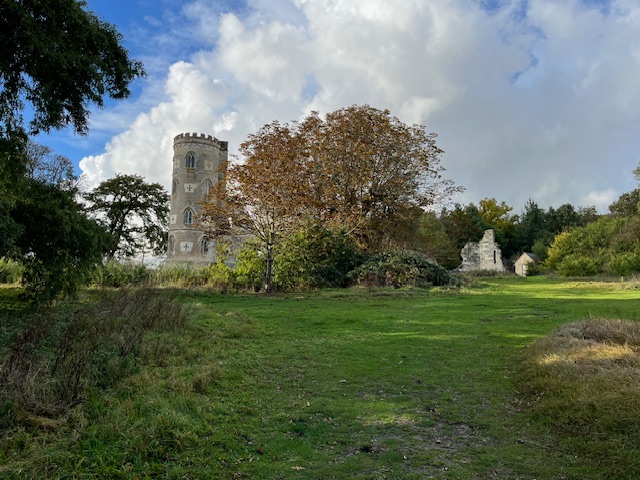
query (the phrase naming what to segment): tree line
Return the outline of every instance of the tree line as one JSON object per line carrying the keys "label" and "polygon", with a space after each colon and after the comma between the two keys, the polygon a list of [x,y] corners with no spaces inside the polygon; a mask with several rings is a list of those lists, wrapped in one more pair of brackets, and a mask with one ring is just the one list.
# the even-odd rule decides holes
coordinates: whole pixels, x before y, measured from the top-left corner
{"label": "tree line", "polygon": [[[225,182],[216,185],[203,205],[199,225],[211,239],[220,240],[218,260],[228,256],[226,240],[241,237],[247,240],[236,254],[236,277],[256,280],[259,275],[261,287],[272,291],[275,279],[278,286],[343,286],[351,282],[403,283],[408,280],[421,284],[444,282],[446,270],[458,266],[460,249],[469,241],[477,241],[488,227],[493,229],[508,261],[523,251],[532,251],[543,261],[542,267],[565,275],[628,274],[640,272],[640,219],[638,209],[639,189],[624,194],[610,206],[610,213],[600,217],[593,208],[564,205],[543,210],[531,199],[519,215],[506,203],[489,197],[476,204],[446,206],[449,199],[463,189],[444,177],[441,149],[436,145],[436,136],[421,125],[406,125],[386,110],[354,105],[321,116],[314,111],[300,122],[282,123],[275,121],[262,127],[239,146],[244,161],[227,166]],[[84,2],[60,0],[53,2],[0,2],[0,132],[0,257],[17,259],[23,266],[23,281],[31,298],[49,300],[74,291],[103,260],[130,256],[146,249],[159,253],[165,249],[169,197],[159,184],[148,184],[137,175],[117,175],[83,196],[69,160],[29,140],[39,133],[69,127],[80,135],[87,134],[90,106],[102,107],[106,98],[127,98],[131,82],[145,74],[141,62],[130,59],[117,30],[87,9]]]}

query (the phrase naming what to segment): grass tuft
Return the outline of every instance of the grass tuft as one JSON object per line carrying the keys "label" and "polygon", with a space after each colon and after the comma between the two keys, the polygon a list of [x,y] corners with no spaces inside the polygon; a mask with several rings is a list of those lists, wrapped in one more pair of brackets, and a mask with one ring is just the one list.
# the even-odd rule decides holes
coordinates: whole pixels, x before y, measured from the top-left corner
{"label": "grass tuft", "polygon": [[[610,466],[610,478],[621,478],[625,473],[616,469],[622,445],[640,445],[640,322],[628,320],[590,319],[585,321],[566,324],[551,334],[540,339],[526,349],[519,377],[519,384],[525,399],[535,416],[558,428],[568,444],[582,453],[593,455],[601,462]],[[625,466],[627,470],[632,466],[639,472],[640,461],[630,457]]]}

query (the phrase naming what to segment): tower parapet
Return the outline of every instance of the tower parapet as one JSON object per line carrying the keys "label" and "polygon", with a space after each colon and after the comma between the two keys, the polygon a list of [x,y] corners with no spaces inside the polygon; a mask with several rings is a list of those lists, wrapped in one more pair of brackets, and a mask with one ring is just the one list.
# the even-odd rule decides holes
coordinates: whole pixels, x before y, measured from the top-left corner
{"label": "tower parapet", "polygon": [[168,248],[167,261],[210,262],[213,256],[209,243],[204,237],[203,232],[197,228],[198,217],[201,203],[215,184],[224,181],[224,173],[223,169],[228,157],[228,142],[219,140],[211,135],[192,133],[183,133],[174,137],[174,149]]}

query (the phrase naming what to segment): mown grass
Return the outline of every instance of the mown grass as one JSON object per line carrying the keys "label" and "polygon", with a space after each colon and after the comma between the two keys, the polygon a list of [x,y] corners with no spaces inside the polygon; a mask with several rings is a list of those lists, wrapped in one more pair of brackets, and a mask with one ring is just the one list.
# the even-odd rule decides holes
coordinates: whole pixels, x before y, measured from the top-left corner
{"label": "mown grass", "polygon": [[[222,295],[200,290],[182,290],[178,299],[192,308],[192,319],[180,333],[151,335],[140,353],[140,369],[110,388],[89,393],[85,402],[49,422],[18,421],[4,429],[0,442],[0,478],[343,479],[446,479],[583,479],[640,477],[640,460],[636,460],[637,437],[624,444],[597,438],[601,454],[595,455],[577,430],[558,429],[551,412],[536,410],[535,395],[523,391],[521,363],[528,346],[565,324],[591,318],[637,319],[639,291],[634,284],[568,282],[541,278],[493,279],[468,290],[329,290],[293,295]],[[606,448],[619,448],[619,455],[608,456]]]}

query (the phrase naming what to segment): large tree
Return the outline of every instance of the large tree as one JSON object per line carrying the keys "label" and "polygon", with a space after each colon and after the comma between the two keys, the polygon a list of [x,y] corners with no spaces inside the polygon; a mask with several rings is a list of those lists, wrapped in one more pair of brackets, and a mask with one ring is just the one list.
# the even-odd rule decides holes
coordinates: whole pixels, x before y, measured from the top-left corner
{"label": "large tree", "polygon": [[108,246],[108,237],[105,232],[95,221],[88,218],[82,206],[75,200],[77,193],[75,188],[65,189],[39,178],[29,178],[24,180],[21,193],[11,211],[11,217],[20,227],[20,232],[15,243],[14,251],[25,267],[22,280],[27,297],[35,301],[51,301],[61,294],[70,295],[88,277],[93,268],[100,264]]}
{"label": "large tree", "polygon": [[103,107],[105,97],[121,100],[130,94],[129,86],[133,79],[144,74],[141,63],[130,59],[127,51],[122,44],[122,38],[114,26],[101,20],[86,8],[86,2],[75,0],[0,0],[0,116],[0,238],[0,256],[8,253],[20,231],[20,226],[11,220],[10,213],[18,196],[23,194],[25,187],[21,183],[27,172],[27,139],[30,135],[71,126],[77,134],[87,134],[90,106]]}
{"label": "large tree", "polygon": [[423,125],[406,125],[388,112],[365,105],[348,107],[329,113],[323,121],[315,112],[305,119],[300,130],[308,141],[309,157],[313,166],[311,170],[315,176],[311,182],[317,202],[319,216],[325,220],[349,228],[367,250],[376,250],[403,247],[408,241],[407,225],[415,224],[424,208],[433,207],[461,189],[442,177],[441,151],[436,144],[436,134],[427,132]]}
{"label": "large tree", "polygon": [[363,249],[371,251],[410,246],[412,234],[407,227],[417,223],[424,208],[434,206],[460,188],[442,177],[441,150],[436,146],[434,133],[428,133],[422,125],[407,126],[386,110],[380,110],[367,105],[347,107],[328,114],[323,120],[315,111],[299,123],[283,124],[276,122],[266,125],[240,146],[245,162],[233,165],[227,171],[227,183],[214,189],[211,199],[204,205],[200,226],[212,236],[243,232],[255,236],[262,244],[267,261],[266,286],[270,289],[274,247],[279,239],[313,220],[330,229],[343,231],[357,239]]}
{"label": "large tree", "polygon": [[29,134],[72,126],[77,133],[86,133],[88,129],[89,105],[103,106],[105,96],[121,100],[129,95],[129,84],[136,77],[144,73],[141,63],[130,59],[127,50],[121,45],[122,37],[113,25],[103,21],[93,13],[87,10],[85,1],[71,0],[0,0],[0,7],[0,109],[0,136],[5,137],[13,132],[25,130],[22,114],[26,101],[34,115],[29,122]]}
{"label": "large tree", "polygon": [[165,252],[167,235],[168,194],[160,184],[156,183],[147,184],[141,176],[119,174],[114,178],[104,181],[93,190],[85,195],[85,199],[89,202],[88,211],[93,214],[104,227],[111,237],[108,253],[109,258],[113,258],[117,254],[124,257],[133,256],[149,247],[157,254]]}

